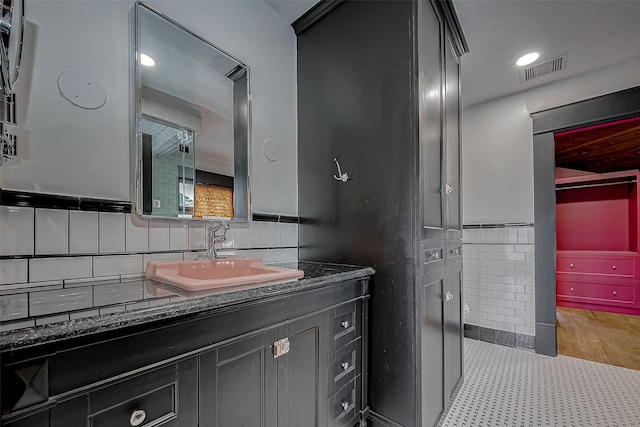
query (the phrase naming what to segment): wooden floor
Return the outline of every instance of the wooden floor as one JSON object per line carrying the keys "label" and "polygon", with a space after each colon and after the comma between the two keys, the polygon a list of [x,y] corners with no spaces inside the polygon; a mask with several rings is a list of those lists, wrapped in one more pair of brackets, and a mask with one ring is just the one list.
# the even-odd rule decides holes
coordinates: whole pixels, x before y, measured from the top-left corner
{"label": "wooden floor", "polygon": [[559,354],[632,369],[640,370],[640,316],[627,315],[596,311],[557,307],[557,342]]}

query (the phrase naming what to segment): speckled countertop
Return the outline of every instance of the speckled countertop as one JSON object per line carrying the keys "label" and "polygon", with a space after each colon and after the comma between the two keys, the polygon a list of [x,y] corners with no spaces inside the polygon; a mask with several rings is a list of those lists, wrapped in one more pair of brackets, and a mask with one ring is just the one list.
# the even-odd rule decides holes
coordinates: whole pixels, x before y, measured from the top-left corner
{"label": "speckled countertop", "polygon": [[217,290],[188,293],[166,286],[158,282],[142,278],[138,282],[143,281],[145,300],[151,303],[149,307],[128,309],[120,312],[98,315],[9,331],[0,333],[0,352],[24,348],[79,336],[83,336],[161,320],[168,319],[276,296],[321,287],[331,283],[366,277],[374,274],[375,270],[369,267],[364,267],[334,264],[308,262],[278,263],[282,267],[304,270],[304,277],[295,281],[256,287],[238,287],[223,291]]}

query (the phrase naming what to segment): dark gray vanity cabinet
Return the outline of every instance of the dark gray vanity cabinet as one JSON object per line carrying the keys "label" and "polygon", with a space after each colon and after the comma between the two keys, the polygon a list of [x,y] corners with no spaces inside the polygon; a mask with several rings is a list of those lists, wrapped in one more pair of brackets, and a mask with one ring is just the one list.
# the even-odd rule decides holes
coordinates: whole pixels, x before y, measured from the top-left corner
{"label": "dark gray vanity cabinet", "polygon": [[298,119],[299,239],[300,259],[370,265],[377,270],[372,282],[367,392],[371,426],[429,427],[441,420],[462,378],[462,237],[460,155],[459,57],[468,50],[451,1],[364,1],[323,1],[293,24],[298,38]]}
{"label": "dark gray vanity cabinet", "polygon": [[354,426],[365,419],[367,400],[362,396],[363,374],[366,370],[366,327],[368,323],[368,276],[329,284],[302,292],[297,292],[142,325],[59,341],[2,353],[2,426],[21,427],[52,427],[149,425],[167,427],[216,427],[239,426],[274,427],[315,427]]}

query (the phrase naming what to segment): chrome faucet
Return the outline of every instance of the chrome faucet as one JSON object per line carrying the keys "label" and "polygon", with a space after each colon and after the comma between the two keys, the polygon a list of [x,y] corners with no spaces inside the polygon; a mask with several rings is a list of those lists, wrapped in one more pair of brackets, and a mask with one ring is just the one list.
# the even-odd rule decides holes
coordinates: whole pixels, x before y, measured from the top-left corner
{"label": "chrome faucet", "polygon": [[[200,255],[197,259],[214,259],[219,258],[216,249],[216,243],[222,243],[226,241],[226,234],[230,227],[228,223],[224,222],[217,222],[211,221],[207,227],[207,240],[208,248],[207,252]],[[219,235],[219,231],[221,234]]]}

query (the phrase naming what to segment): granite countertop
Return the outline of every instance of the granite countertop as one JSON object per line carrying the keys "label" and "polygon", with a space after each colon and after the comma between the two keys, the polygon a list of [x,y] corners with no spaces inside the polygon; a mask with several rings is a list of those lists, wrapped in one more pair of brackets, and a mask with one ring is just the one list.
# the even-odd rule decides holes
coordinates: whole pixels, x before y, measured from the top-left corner
{"label": "granite countertop", "polygon": [[303,270],[305,276],[298,280],[264,286],[235,287],[228,290],[212,290],[188,293],[163,284],[159,282],[143,278],[139,280],[144,282],[145,300],[150,302],[150,307],[129,309],[119,312],[99,315],[9,331],[0,333],[0,351],[7,351],[25,348],[80,336],[84,336],[131,326],[203,312],[219,308],[321,287],[331,283],[366,277],[375,274],[374,268],[346,265],[309,262],[291,262],[275,264],[281,267]]}

